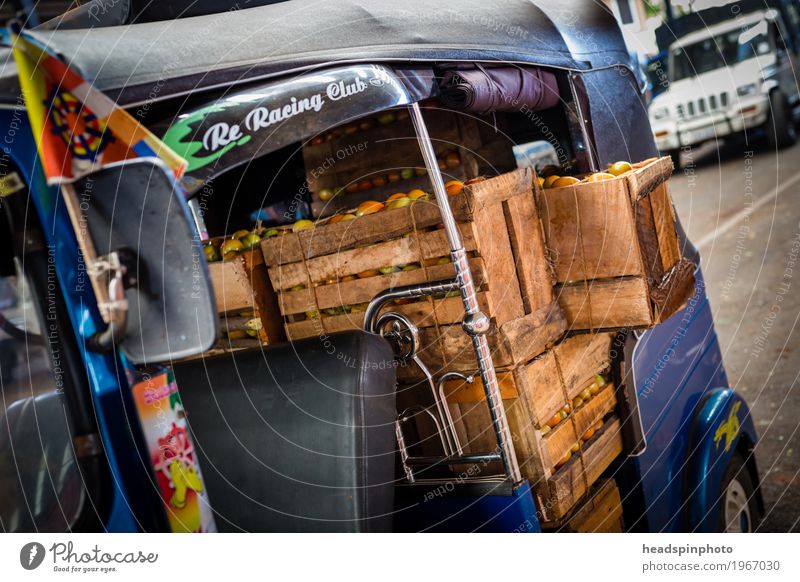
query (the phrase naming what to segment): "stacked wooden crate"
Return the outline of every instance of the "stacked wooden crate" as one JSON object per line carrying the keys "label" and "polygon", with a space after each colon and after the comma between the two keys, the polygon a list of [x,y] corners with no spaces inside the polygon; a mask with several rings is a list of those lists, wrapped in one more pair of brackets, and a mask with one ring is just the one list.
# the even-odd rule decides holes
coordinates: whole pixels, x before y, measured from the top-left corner
{"label": "stacked wooden crate", "polygon": [[[614,411],[618,401],[610,372],[616,334],[597,330],[652,326],[675,313],[692,294],[694,266],[680,256],[675,220],[666,184],[673,167],[668,159],[646,161],[619,178],[548,190],[534,188],[546,241],[546,252],[555,272],[557,299],[568,320],[569,336],[534,359],[505,367],[497,363],[500,388],[522,474],[533,483],[545,523],[563,519],[588,492],[623,449],[619,420]],[[446,384],[447,398],[460,440],[469,452],[493,450],[496,444],[481,382],[452,381]],[[427,455],[435,443],[422,430]],[[478,376],[475,366],[460,369]]]}
{"label": "stacked wooden crate", "polygon": [[[299,232],[291,232],[262,241],[262,248],[290,340],[315,336],[364,327],[364,305],[382,290],[404,285],[453,279],[455,275],[438,205],[431,201],[419,201],[408,206]],[[493,320],[493,330],[489,335],[496,366],[512,366],[529,360],[562,336],[566,324],[554,297],[552,275],[545,254],[540,222],[530,188],[532,171],[518,170],[468,186],[450,199],[478,289],[478,299],[484,312]],[[422,345],[419,356],[433,373],[475,367],[470,338],[461,327],[464,311],[460,293],[449,296],[431,297],[386,307],[409,316],[420,329]]]}
{"label": "stacked wooden crate", "polygon": [[694,290],[694,265],[681,257],[673,207],[669,195],[667,182],[673,171],[671,159],[666,157],[636,164],[633,170],[615,179],[578,184],[555,189],[543,189],[536,184],[536,195],[557,283],[557,295],[572,330],[611,329],[625,327],[650,327],[668,318],[684,304]]}
{"label": "stacked wooden crate", "polygon": [[[221,337],[214,346],[213,351],[237,349],[257,346],[261,344],[272,344],[284,340],[285,336],[276,296],[269,281],[267,270],[260,248],[247,250],[230,259],[209,263],[208,267],[220,318]],[[255,329],[255,337],[239,338],[231,339],[229,333]]]}
{"label": "stacked wooden crate", "polygon": [[[382,201],[395,192],[408,192],[414,189],[428,190],[430,185],[413,126],[406,108],[384,112],[332,130],[313,139],[303,149],[307,183],[312,199],[312,213],[314,217],[324,217],[356,207],[362,202],[369,200]],[[481,134],[477,119],[438,108],[426,108],[425,117],[444,179],[466,181],[477,176],[478,162],[473,154],[481,148]],[[332,191],[337,194],[332,198],[328,198]]]}
{"label": "stacked wooden crate", "polygon": [[[622,451],[620,421],[614,412],[617,401],[616,390],[610,372],[614,333],[578,334],[568,338],[526,364],[499,373],[502,396],[517,458],[523,477],[532,482],[544,521],[561,518],[587,493],[592,485]],[[448,382],[445,387],[447,398],[460,440],[469,452],[493,450],[496,446],[480,379],[470,384],[459,381]]]}

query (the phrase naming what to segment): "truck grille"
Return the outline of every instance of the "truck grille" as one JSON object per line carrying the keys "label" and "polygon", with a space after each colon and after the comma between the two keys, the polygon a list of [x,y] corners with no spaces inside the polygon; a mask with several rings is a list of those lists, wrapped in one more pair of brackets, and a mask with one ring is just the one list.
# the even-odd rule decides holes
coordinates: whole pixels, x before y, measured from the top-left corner
{"label": "truck grille", "polygon": [[678,118],[683,119],[688,119],[717,111],[721,109],[723,110],[727,108],[729,101],[729,97],[727,92],[711,95],[694,100],[676,106],[676,113]]}

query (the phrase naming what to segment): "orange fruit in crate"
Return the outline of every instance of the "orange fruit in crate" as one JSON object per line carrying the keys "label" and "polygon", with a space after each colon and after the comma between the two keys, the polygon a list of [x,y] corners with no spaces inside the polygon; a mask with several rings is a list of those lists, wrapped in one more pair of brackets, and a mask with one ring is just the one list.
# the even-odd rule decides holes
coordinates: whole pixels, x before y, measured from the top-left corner
{"label": "orange fruit in crate", "polygon": [[427,173],[427,169],[423,167],[417,167],[419,168],[415,168],[415,175],[418,176],[422,176],[426,174]]}
{"label": "orange fruit in crate", "polygon": [[397,198],[393,200],[387,204],[387,209],[391,210],[405,207],[411,204],[413,202],[409,197],[403,196],[404,197]]}
{"label": "orange fruit in crate", "polygon": [[297,220],[292,227],[292,232],[299,232],[305,230],[313,229],[315,225],[312,221],[304,219],[302,220]]}
{"label": "orange fruit in crate", "polygon": [[464,185],[461,181],[456,180],[452,180],[445,183],[445,188],[449,196],[453,196],[458,194],[462,192]]}
{"label": "orange fruit in crate", "polygon": [[346,221],[350,221],[356,218],[353,214],[338,214],[333,216],[328,220],[327,224],[335,224],[339,222]]}
{"label": "orange fruit in crate", "polygon": [[406,193],[398,192],[391,195],[386,199],[386,203],[388,203],[394,200],[402,198],[407,197]]}
{"label": "orange fruit in crate", "polygon": [[385,178],[382,176],[378,176],[380,177],[376,177],[371,180],[372,186],[377,188],[378,187],[384,186],[387,182]]}
{"label": "orange fruit in crate", "polygon": [[556,427],[561,421],[562,419],[561,415],[558,413],[551,418],[547,421],[546,426],[550,427],[551,429]]}
{"label": "orange fruit in crate", "polygon": [[357,277],[361,279],[372,277],[380,275],[379,271],[375,269],[373,269],[369,270],[363,271],[357,274]]}
{"label": "orange fruit in crate", "polygon": [[420,200],[428,200],[428,193],[422,190],[418,189],[412,189],[406,196],[413,201]]}
{"label": "orange fruit in crate", "polygon": [[369,180],[362,180],[358,182],[358,188],[360,191],[364,191],[368,190],[372,188],[372,182]]}
{"label": "orange fruit in crate", "polygon": [[400,181],[401,178],[400,173],[395,171],[396,172],[391,172],[387,174],[387,178],[390,183],[396,182]]}
{"label": "orange fruit in crate", "polygon": [[553,184],[561,177],[558,175],[555,174],[545,177],[542,183],[542,187],[546,189],[554,187],[553,186]]}
{"label": "orange fruit in crate", "polygon": [[543,189],[545,182],[545,178],[541,177],[542,176],[537,176],[537,180],[539,187],[542,187]]}
{"label": "orange fruit in crate", "polygon": [[345,192],[350,193],[354,193],[358,191],[359,187],[358,183],[351,183],[345,188]]}
{"label": "orange fruit in crate", "polygon": [[589,175],[585,180],[587,182],[597,182],[615,178],[616,176],[612,174],[605,172],[600,172]]}
{"label": "orange fruit in crate", "polygon": [[556,464],[554,468],[558,469],[563,466],[569,461],[572,456],[572,452],[568,451],[564,457],[557,463]]}
{"label": "orange fruit in crate", "polygon": [[385,208],[384,204],[378,201],[370,200],[361,203],[358,207],[356,211],[356,216],[363,216],[379,212]]}
{"label": "orange fruit in crate", "polygon": [[594,435],[596,431],[594,427],[591,427],[581,436],[581,440],[585,442],[586,441],[590,440]]}
{"label": "orange fruit in crate", "polygon": [[447,154],[445,158],[445,163],[447,167],[452,168],[459,166],[461,163],[461,159],[459,154],[455,152],[450,152],[452,153]]}
{"label": "orange fruit in crate", "polygon": [[623,174],[632,170],[632,166],[629,162],[625,161],[619,161],[610,165],[607,172],[615,176],[619,176]]}
{"label": "orange fruit in crate", "polygon": [[579,179],[572,176],[565,176],[559,178],[552,183],[551,188],[556,189],[554,188],[559,188],[573,185],[579,183],[580,181]]}

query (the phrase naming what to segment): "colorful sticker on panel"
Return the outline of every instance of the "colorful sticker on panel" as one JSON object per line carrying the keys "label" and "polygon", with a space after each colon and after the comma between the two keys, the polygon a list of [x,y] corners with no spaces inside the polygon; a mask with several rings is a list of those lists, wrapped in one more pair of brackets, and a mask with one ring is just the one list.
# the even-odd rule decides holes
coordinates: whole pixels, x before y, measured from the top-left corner
{"label": "colorful sticker on panel", "polygon": [[216,528],[192,439],[187,430],[186,418],[174,376],[170,369],[150,375],[142,373],[132,390],[161,495],[168,517],[172,532],[215,532]]}

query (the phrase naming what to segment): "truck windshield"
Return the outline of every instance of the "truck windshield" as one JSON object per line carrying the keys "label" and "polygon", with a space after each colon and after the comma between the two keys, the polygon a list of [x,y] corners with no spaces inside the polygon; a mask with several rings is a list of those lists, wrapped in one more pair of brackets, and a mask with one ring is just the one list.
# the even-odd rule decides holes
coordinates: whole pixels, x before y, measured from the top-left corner
{"label": "truck windshield", "polygon": [[767,22],[764,20],[746,29],[737,29],[733,31],[705,39],[699,42],[672,49],[671,81],[676,81],[701,74],[737,63],[752,58],[769,53],[772,49],[768,33]]}

